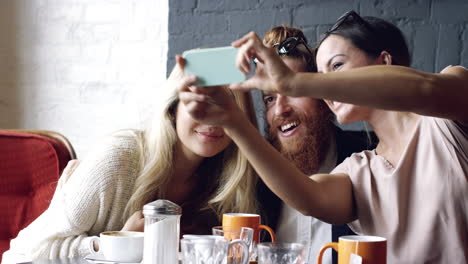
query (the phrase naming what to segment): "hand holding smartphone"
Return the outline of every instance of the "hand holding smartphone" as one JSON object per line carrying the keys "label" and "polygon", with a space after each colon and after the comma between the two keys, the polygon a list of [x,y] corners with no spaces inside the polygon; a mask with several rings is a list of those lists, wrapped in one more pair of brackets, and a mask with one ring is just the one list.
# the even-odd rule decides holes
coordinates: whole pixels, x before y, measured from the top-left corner
{"label": "hand holding smartphone", "polygon": [[215,86],[241,82],[246,79],[245,75],[236,67],[235,62],[237,52],[237,48],[229,46],[225,47],[201,49],[196,49],[185,51],[182,55],[185,60],[185,73],[197,76],[197,80],[196,85],[201,86]]}

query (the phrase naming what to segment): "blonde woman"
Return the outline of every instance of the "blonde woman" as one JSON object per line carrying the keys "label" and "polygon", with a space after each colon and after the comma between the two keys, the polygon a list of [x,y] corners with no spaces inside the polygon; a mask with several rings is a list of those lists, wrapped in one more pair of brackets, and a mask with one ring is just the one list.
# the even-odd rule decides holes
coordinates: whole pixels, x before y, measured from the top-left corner
{"label": "blonde woman", "polygon": [[[211,227],[219,224],[219,217],[225,212],[257,212],[255,193],[256,178],[250,165],[221,127],[199,124],[188,115],[183,104],[179,104],[176,88],[183,85],[181,68],[176,66],[164,88],[160,91],[166,99],[164,103],[157,105],[156,113],[150,127],[144,131],[130,130],[120,131],[103,142],[99,148],[82,161],[65,183],[60,182],[48,209],[16,237],[11,243],[10,250],[3,255],[3,263],[82,256],[89,254],[88,244],[91,238],[104,231],[117,230],[143,231],[144,223],[141,211],[144,204],[161,198],[170,200],[182,206],[181,233],[211,233]],[[249,96],[234,93],[234,97],[239,106],[246,114],[251,122],[255,124],[253,109]]]}

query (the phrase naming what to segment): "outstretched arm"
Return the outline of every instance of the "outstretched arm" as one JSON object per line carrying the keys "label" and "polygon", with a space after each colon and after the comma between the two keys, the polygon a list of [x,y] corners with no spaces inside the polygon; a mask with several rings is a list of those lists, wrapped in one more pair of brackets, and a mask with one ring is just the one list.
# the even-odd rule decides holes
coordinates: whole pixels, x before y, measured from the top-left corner
{"label": "outstretched arm", "polygon": [[334,223],[346,223],[354,220],[352,185],[349,176],[344,174],[316,174],[309,177],[304,174],[272,147],[259,133],[254,127],[247,122],[245,117],[237,115],[231,123],[225,128],[226,132],[234,141],[270,189],[284,201],[305,215],[313,216],[327,222]]}
{"label": "outstretched arm", "polygon": [[[190,115],[199,122],[217,126],[223,126],[226,132],[237,145],[241,151],[247,158],[256,171],[271,190],[287,203],[305,215],[310,215],[331,223],[346,223],[354,219],[352,187],[349,177],[343,174],[335,175],[314,175],[309,178],[278,153],[260,134],[252,125],[240,110],[229,95],[227,91],[221,88],[185,86],[179,86],[179,101],[184,104]],[[189,79],[193,77],[185,77]]]}
{"label": "outstretched arm", "polygon": [[422,72],[408,67],[385,65],[380,66],[371,66],[358,68],[342,72],[332,72],[324,74],[297,74],[292,80],[292,86],[296,87],[295,96],[309,96],[376,108],[389,110],[413,112],[421,115],[441,117],[456,120],[468,120],[468,109],[465,104],[468,97],[468,71],[462,67],[450,67],[438,74]]}
{"label": "outstretched arm", "polygon": [[230,88],[247,90],[256,88],[273,93],[279,93],[290,96],[306,96],[389,110],[414,112],[423,115],[434,116],[456,120],[468,120],[468,109],[465,105],[466,98],[468,98],[468,70],[462,67],[448,67],[438,74],[422,72],[408,67],[385,65],[363,67],[341,72],[317,73],[295,73],[287,69],[275,51],[265,46],[255,33],[250,33],[233,43],[234,47],[239,47],[237,62],[238,67],[245,73],[249,73],[250,67],[248,63],[253,57],[257,58],[258,66],[256,74],[251,78],[243,83],[231,85]]}

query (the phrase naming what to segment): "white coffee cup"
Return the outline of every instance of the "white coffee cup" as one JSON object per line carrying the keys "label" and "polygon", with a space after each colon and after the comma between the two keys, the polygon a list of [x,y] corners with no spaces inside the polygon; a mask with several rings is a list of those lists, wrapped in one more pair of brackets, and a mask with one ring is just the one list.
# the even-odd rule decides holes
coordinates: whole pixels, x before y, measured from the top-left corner
{"label": "white coffee cup", "polygon": [[[107,260],[122,262],[126,262],[133,263],[141,262],[143,256],[144,240],[144,232],[122,231],[109,231],[100,233],[100,237],[93,237],[90,241],[89,247],[92,252],[97,253],[102,253]],[[94,245],[95,241],[99,246],[99,251],[95,251]]]}

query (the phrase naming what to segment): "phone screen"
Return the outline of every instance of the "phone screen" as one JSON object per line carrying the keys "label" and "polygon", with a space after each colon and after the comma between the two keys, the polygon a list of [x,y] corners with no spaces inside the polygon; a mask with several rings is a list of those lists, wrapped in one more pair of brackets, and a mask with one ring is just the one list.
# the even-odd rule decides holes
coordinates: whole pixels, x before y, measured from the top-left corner
{"label": "phone screen", "polygon": [[241,82],[245,80],[245,75],[235,66],[235,61],[237,53],[237,49],[228,45],[227,47],[212,48],[206,49],[196,49],[187,51],[182,54],[185,60],[185,69],[186,73],[196,75],[197,77],[197,81],[196,85],[203,86],[215,86]]}

